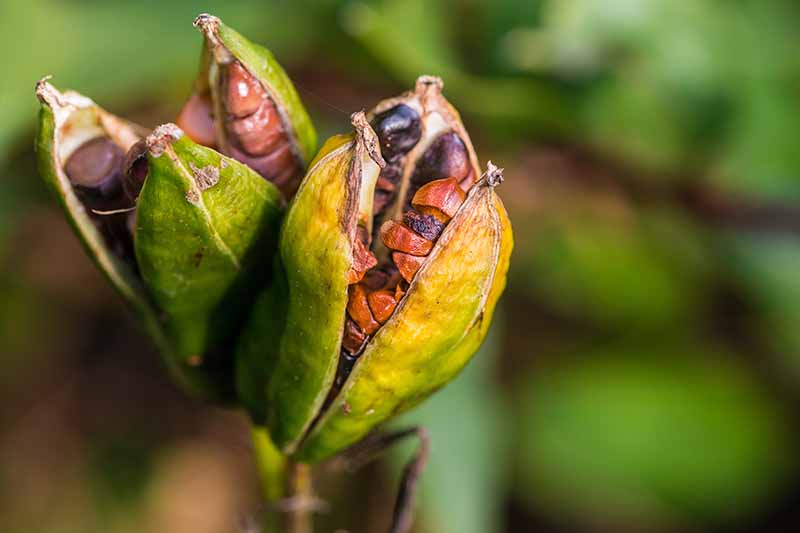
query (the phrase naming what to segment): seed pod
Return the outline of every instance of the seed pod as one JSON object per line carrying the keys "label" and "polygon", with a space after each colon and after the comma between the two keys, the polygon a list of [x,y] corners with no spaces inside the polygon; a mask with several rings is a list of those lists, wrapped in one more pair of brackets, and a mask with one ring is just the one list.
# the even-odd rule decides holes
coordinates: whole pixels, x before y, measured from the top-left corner
{"label": "seed pod", "polygon": [[279,188],[288,199],[292,196],[316,148],[316,134],[306,111],[289,78],[270,52],[264,48],[250,42],[213,16],[202,14],[196,18],[195,24],[205,35],[200,71],[193,93],[179,114],[177,122],[194,141],[207,146],[217,147],[225,154],[245,163]]}
{"label": "seed pod", "polygon": [[[303,181],[283,223],[279,248],[289,295],[280,343],[239,351],[241,367],[268,368],[260,405],[250,409],[261,415],[278,447],[298,460],[312,462],[327,458],[363,437],[372,427],[416,404],[450,380],[464,366],[484,338],[496,302],[504,286],[512,240],[509,222],[494,189],[502,175],[493,165],[485,178],[471,185],[466,198],[448,222],[423,223],[423,213],[408,214],[413,193],[410,182],[418,162],[439,135],[455,132],[471,148],[455,111],[442,98],[440,81],[421,77],[415,90],[372,115],[377,116],[401,103],[418,111],[421,133],[416,143],[407,143],[408,135],[394,135],[400,128],[383,128],[396,137],[374,133],[361,113],[353,115],[354,135],[329,139]],[[379,193],[378,174],[385,178],[391,165],[401,169],[390,207],[374,216]],[[356,283],[351,273],[360,246],[369,246],[378,263]],[[259,331],[259,323],[253,318],[247,332]],[[378,148],[393,156],[385,165]],[[371,228],[374,236],[363,240],[363,230]],[[396,246],[420,255],[408,255],[391,247]],[[448,204],[439,202],[432,207],[449,210]],[[419,223],[421,233],[411,227]]]}
{"label": "seed pod", "polygon": [[163,313],[162,322],[174,347],[172,356],[176,365],[187,370],[202,369],[220,376],[228,376],[232,388],[233,357],[228,348],[242,327],[252,304],[256,290],[266,283],[281,215],[280,194],[276,188],[246,166],[213,150],[194,143],[174,124],[165,124],[157,128],[146,140],[147,173],[137,202],[136,255],[139,270],[154,302]]}
{"label": "seed pod", "polygon": [[[175,127],[162,127],[144,140],[146,131],[104,111],[87,98],[72,92],[60,93],[44,79],[37,84],[36,93],[42,104],[36,145],[40,172],[64,209],[71,224],[94,261],[133,308],[157,344],[174,378],[189,391],[213,400],[229,401],[233,389],[231,371],[232,357],[221,349],[244,319],[242,315],[249,305],[249,295],[242,296],[239,286],[260,282],[265,258],[269,256],[280,217],[279,191],[245,166],[181,137]],[[93,211],[82,189],[98,189],[124,207],[121,212]],[[219,305],[224,295],[224,313]],[[108,221],[115,220],[110,233]]]}

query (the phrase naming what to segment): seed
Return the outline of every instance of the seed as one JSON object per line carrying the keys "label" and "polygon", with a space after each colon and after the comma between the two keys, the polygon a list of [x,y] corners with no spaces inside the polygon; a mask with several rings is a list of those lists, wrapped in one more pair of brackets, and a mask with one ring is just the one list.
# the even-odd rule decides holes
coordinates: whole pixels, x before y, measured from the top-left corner
{"label": "seed", "polygon": [[358,283],[364,276],[367,271],[377,265],[377,260],[373,254],[366,247],[361,240],[357,238],[353,243],[353,260],[348,275],[348,284]]}
{"label": "seed", "polygon": [[377,215],[382,212],[391,200],[392,196],[392,193],[388,191],[378,189],[375,193],[373,200],[373,215]]}
{"label": "seed", "polygon": [[386,322],[391,316],[397,304],[393,291],[387,290],[380,290],[369,293],[367,297],[369,306],[376,320],[382,324]]}
{"label": "seed", "polygon": [[402,171],[402,169],[400,165],[396,163],[387,162],[387,165],[381,170],[380,176],[384,178],[388,181],[396,185],[400,182]]}
{"label": "seed", "polygon": [[231,120],[228,124],[228,128],[233,138],[248,155],[255,156],[262,156],[274,152],[281,144],[287,142],[275,105],[269,100],[265,99],[252,115]]}
{"label": "seed", "polygon": [[414,210],[409,210],[404,214],[403,223],[415,232],[427,239],[434,241],[437,239],[444,229],[444,224],[431,214],[421,214]]}
{"label": "seed", "polygon": [[395,190],[395,183],[380,175],[376,183],[376,189],[391,192]]}
{"label": "seed", "polygon": [[366,335],[358,325],[349,317],[347,317],[345,322],[344,331],[342,342],[342,347],[350,353],[358,353],[366,340]]}
{"label": "seed", "polygon": [[464,179],[471,173],[471,166],[468,152],[464,143],[454,131],[443,135],[436,139],[425,152],[418,163],[414,183],[419,185],[430,180],[452,177],[459,181]]}
{"label": "seed", "polygon": [[234,61],[228,65],[227,74],[228,74],[227,93],[225,102],[227,111],[234,116],[238,118],[245,117],[251,115],[257,111],[262,102],[267,96],[260,82],[256,79],[243,67],[239,61]]}
{"label": "seed", "polygon": [[274,152],[263,156],[251,156],[235,147],[232,147],[231,154],[235,159],[247,165],[268,180],[272,182],[273,177],[282,175],[290,169],[295,170],[296,162],[288,144],[287,143]]}
{"label": "seed", "polygon": [[380,326],[373,316],[368,303],[366,290],[364,286],[360,284],[350,286],[347,308],[347,312],[350,316],[366,334],[373,334]]}
{"label": "seed", "polygon": [[417,143],[422,135],[420,115],[412,108],[404,104],[400,104],[376,116],[372,121],[372,126],[377,134],[380,142],[382,156],[387,160],[394,160],[411,150]]}
{"label": "seed", "polygon": [[415,274],[421,267],[425,261],[426,258],[395,251],[392,254],[392,258],[400,273],[404,280],[410,283]]}
{"label": "seed", "polygon": [[149,171],[147,157],[147,146],[145,140],[143,139],[133,145],[127,152],[123,165],[123,188],[130,202],[135,204],[143,185]]}
{"label": "seed", "polygon": [[210,99],[210,95],[202,95],[195,92],[182,108],[176,120],[176,124],[194,141],[199,144],[212,148],[216,148],[216,132],[213,120],[212,109],[212,103]]}
{"label": "seed", "polygon": [[108,137],[96,137],[84,143],[75,150],[64,166],[64,171],[87,207],[91,209],[107,210],[125,207],[125,199],[122,188],[122,165],[124,154],[121,148]]}
{"label": "seed", "polygon": [[419,235],[403,224],[392,220],[385,221],[380,229],[381,239],[387,248],[418,256],[425,256],[430,252],[433,246],[433,242]]}
{"label": "seed", "polygon": [[458,209],[465,199],[465,195],[458,182],[455,178],[447,178],[430,182],[419,189],[415,194],[411,203],[420,213],[432,215],[440,221],[445,223],[454,216]]}

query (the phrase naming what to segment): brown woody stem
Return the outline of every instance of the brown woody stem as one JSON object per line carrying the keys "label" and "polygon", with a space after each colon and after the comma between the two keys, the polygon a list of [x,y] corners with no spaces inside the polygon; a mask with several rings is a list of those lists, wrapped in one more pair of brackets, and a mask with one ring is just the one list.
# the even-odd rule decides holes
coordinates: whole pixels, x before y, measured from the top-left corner
{"label": "brown woody stem", "polygon": [[316,500],[313,493],[311,470],[310,465],[302,463],[291,463],[288,468],[287,483],[288,498],[285,502],[285,509],[286,516],[285,529],[286,533],[313,533],[313,526],[312,513]]}

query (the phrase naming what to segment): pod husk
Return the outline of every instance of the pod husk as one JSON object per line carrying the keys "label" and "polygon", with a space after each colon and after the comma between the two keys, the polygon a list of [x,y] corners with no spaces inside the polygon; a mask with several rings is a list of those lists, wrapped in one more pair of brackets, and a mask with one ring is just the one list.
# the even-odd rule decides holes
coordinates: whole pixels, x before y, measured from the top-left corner
{"label": "pod husk", "polygon": [[159,126],[147,139],[148,174],[137,202],[137,223],[134,243],[137,261],[142,277],[163,317],[162,322],[174,348],[170,354],[174,364],[187,372],[196,372],[211,376],[225,396],[233,397],[234,342],[246,319],[256,293],[268,281],[282,212],[280,194],[275,187],[246,166],[213,150],[194,143],[173,124]]}
{"label": "pod husk", "polygon": [[342,389],[319,419],[294,455],[296,460],[314,462],[328,458],[358,441],[377,425],[415,406],[455,377],[477,350],[486,335],[496,303],[504,287],[513,240],[510,224],[501,201],[490,184],[485,180],[473,186],[467,199],[437,242],[427,261],[416,275],[394,313],[369,342],[354,366]]}
{"label": "pod husk", "polygon": [[[195,91],[202,93],[210,93],[215,100],[219,98],[209,83],[209,66],[212,61],[229,61],[228,54],[242,63],[245,68],[260,81],[274,103],[288,134],[293,153],[299,158],[302,167],[306,168],[316,152],[317,144],[317,134],[312,122],[290,78],[269,50],[262,46],[253,43],[212,15],[202,14],[195,19],[194,25],[200,28],[205,36],[201,62],[201,71],[195,86]],[[217,113],[221,108],[221,102],[215,101],[214,107]],[[218,122],[218,136],[224,135]]]}

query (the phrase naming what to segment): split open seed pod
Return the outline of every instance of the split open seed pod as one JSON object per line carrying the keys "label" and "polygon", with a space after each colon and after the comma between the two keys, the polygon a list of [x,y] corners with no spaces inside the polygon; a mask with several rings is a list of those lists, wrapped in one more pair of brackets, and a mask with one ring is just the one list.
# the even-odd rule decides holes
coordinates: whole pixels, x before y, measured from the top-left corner
{"label": "split open seed pod", "polygon": [[248,165],[278,187],[288,199],[293,195],[316,148],[316,134],[310,119],[290,79],[269,50],[251,42],[213,16],[204,14],[197,17],[194,24],[205,36],[200,69],[193,93],[179,114],[177,124],[196,142],[214,148]]}
{"label": "split open seed pod", "polygon": [[36,93],[42,103],[36,146],[40,171],[93,260],[135,310],[158,345],[175,379],[190,391],[212,400],[229,401],[233,398],[233,356],[226,350],[243,322],[252,300],[250,293],[264,283],[274,251],[274,240],[282,213],[278,190],[244,165],[192,142],[173,125],[159,127],[151,134],[102,110],[87,98],[72,92],[61,93],[44,79],[37,84]]}
{"label": "split open seed pod", "polygon": [[513,238],[505,210],[494,189],[502,180],[502,171],[491,164],[484,176],[480,177],[474,152],[456,111],[442,98],[440,80],[423,76],[414,91],[382,103],[367,117],[360,113],[353,116],[354,135],[330,138],[311,166],[284,220],[279,247],[285,275],[282,285],[287,304],[281,338],[275,349],[252,349],[268,343],[250,342],[240,353],[240,364],[260,368],[265,378],[261,399],[264,421],[277,445],[297,460],[311,462],[323,460],[357,442],[375,426],[412,407],[452,379],[470,359],[486,335],[497,300],[503,290]]}

